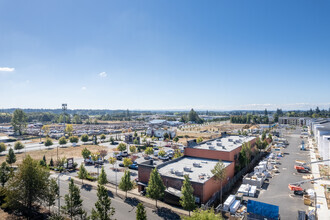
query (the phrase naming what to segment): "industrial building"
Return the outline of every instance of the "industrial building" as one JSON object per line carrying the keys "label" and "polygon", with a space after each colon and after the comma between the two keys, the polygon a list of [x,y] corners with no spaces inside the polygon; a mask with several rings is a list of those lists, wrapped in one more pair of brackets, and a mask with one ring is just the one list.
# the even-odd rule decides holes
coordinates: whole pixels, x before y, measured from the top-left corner
{"label": "industrial building", "polygon": [[[255,145],[256,137],[244,136],[228,136],[224,134],[224,136],[197,144],[195,140],[189,142],[187,147],[184,148],[184,156],[164,163],[152,160],[141,163],[138,168],[138,190],[143,191],[147,186],[152,169],[157,168],[163,180],[164,184],[168,190],[165,192],[179,195],[183,183],[184,175],[189,175],[190,180],[194,189],[194,193],[197,203],[204,204],[230,180],[234,176],[235,170],[235,163],[237,162],[239,153],[244,142],[245,143],[250,143],[252,147]],[[220,186],[220,182],[215,180],[211,171],[219,160],[222,160],[226,168],[226,177]]]}
{"label": "industrial building", "polygon": [[[315,140],[318,146],[318,149],[319,153],[323,160],[325,160],[330,159],[330,119],[311,119],[308,123],[310,126],[311,131],[315,138]],[[324,162],[324,164],[330,165],[330,164],[329,160],[328,162]]]}
{"label": "industrial building", "polygon": [[[184,180],[184,175],[188,175],[190,179],[192,186],[194,190],[195,199],[196,203],[200,203],[204,204],[211,198],[213,194],[221,189],[220,182],[215,180],[213,175],[211,171],[214,167],[217,164],[218,160],[207,159],[203,158],[185,156],[180,158],[157,165],[152,160],[139,164],[138,171],[138,183],[139,191],[142,191],[146,187],[149,180],[150,174],[152,169],[157,168],[162,178],[164,184],[166,188],[170,188],[180,191]],[[226,168],[226,173],[227,177],[225,181],[223,181],[222,185],[226,184],[228,179],[234,177],[234,163],[227,161],[223,161]]]}

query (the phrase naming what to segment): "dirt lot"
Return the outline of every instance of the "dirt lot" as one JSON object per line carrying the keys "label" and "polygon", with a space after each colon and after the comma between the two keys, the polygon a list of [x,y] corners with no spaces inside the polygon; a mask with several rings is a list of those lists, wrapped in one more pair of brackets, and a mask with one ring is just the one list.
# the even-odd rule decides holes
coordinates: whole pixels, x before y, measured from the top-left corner
{"label": "dirt lot", "polygon": [[[89,145],[79,145],[81,146],[74,147],[62,148],[58,148],[58,152],[59,158],[65,157],[67,158],[71,157],[76,158],[81,158],[81,152],[84,147],[87,147],[92,153],[96,153],[99,150],[105,149],[109,151],[110,150],[103,146]],[[40,160],[42,159],[45,154],[48,163],[50,159],[51,158],[56,159],[57,157],[57,148],[54,147],[54,148],[46,150],[25,152],[27,153],[25,154],[24,150],[23,149],[21,153],[16,154],[16,159],[17,159],[15,164],[20,164],[26,155],[26,154],[29,154],[33,159]],[[0,158],[0,163],[1,163],[6,160],[6,155],[1,155]]]}
{"label": "dirt lot", "polygon": [[[218,137],[221,135],[221,132],[227,132],[238,129],[241,129],[247,125],[245,124],[241,124],[221,123],[217,123],[219,124],[214,124],[199,126],[189,128],[185,128],[177,132],[177,136],[182,136],[185,138],[180,138],[179,142],[183,144],[186,144],[187,140],[189,140],[201,137],[205,140],[206,140]],[[184,137],[188,136],[188,138]]]}

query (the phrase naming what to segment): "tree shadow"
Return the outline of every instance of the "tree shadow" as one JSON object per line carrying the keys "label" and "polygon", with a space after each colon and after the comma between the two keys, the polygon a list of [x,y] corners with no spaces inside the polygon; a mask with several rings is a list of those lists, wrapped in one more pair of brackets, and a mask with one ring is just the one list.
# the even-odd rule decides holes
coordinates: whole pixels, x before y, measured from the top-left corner
{"label": "tree shadow", "polygon": [[137,206],[140,202],[138,199],[134,198],[127,197],[124,201],[126,203],[132,206]]}
{"label": "tree shadow", "polygon": [[172,210],[162,207],[163,208],[159,208],[153,211],[156,214],[160,217],[161,217],[166,220],[179,220],[181,219],[179,215],[173,212]]}
{"label": "tree shadow", "polygon": [[93,185],[88,184],[84,184],[80,187],[83,189],[87,191],[91,191],[93,187],[91,186]]}

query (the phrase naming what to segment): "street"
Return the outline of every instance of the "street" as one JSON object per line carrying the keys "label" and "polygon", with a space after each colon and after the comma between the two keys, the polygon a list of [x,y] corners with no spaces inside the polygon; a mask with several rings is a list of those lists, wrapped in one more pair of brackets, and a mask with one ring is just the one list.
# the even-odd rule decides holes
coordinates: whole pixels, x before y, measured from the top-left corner
{"label": "street", "polygon": [[[121,198],[114,195],[116,192],[109,192],[109,196],[111,197],[111,207],[115,207],[115,213],[114,218],[119,220],[124,219],[122,220],[135,219],[136,217],[136,207],[139,202],[138,200]],[[94,205],[97,200],[97,190],[92,188],[90,185],[86,184],[83,186],[76,184],[80,188],[81,196],[83,200],[83,206],[85,211],[90,215],[92,208],[96,209]],[[166,213],[162,212],[156,212],[152,209],[148,207],[145,207],[148,219],[173,219],[173,215],[171,217],[167,217]],[[63,206],[64,204],[64,195],[68,193],[68,188],[69,182],[67,177],[60,177],[60,196],[61,194],[60,205]],[[56,211],[58,206],[58,202],[57,200],[55,205]],[[174,215],[175,220],[175,216],[179,217],[178,215]]]}

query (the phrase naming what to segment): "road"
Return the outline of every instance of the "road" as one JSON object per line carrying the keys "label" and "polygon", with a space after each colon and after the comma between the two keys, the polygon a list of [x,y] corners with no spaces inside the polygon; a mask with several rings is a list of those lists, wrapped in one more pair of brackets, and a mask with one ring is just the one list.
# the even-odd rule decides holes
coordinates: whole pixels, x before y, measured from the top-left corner
{"label": "road", "polygon": [[[266,185],[265,189],[261,191],[257,199],[252,199],[258,201],[276,205],[280,207],[280,213],[281,219],[297,219],[298,212],[296,211],[301,210],[305,211],[308,210],[308,206],[304,205],[303,201],[302,196],[293,195],[293,192],[288,189],[288,184],[291,183],[301,181],[303,180],[302,176],[307,174],[301,174],[296,172],[294,168],[295,160],[299,160],[310,161],[308,151],[300,151],[299,147],[301,143],[300,132],[299,127],[297,130],[286,132],[282,129],[284,137],[288,140],[289,144],[287,148],[283,151],[285,155],[280,161],[282,163],[279,167],[280,173],[275,176],[269,180],[269,186],[267,183],[263,185]],[[312,188],[310,183],[306,183],[301,186],[305,189],[309,189]]]}
{"label": "road", "polygon": [[[121,220],[136,219],[136,207],[138,203],[138,200],[134,200],[130,199],[124,200],[119,197],[113,195],[112,192],[109,192],[109,196],[111,197],[111,207],[115,207],[115,213],[114,218]],[[83,206],[85,211],[90,215],[92,208],[96,209],[94,205],[97,200],[97,190],[90,187],[90,185],[85,184],[84,187],[77,185],[80,189],[81,195],[82,200],[83,198]],[[64,195],[68,193],[68,189],[69,181],[61,177],[60,180],[60,196],[61,194],[60,205],[63,206],[64,204]],[[156,212],[151,209],[152,208],[145,207],[148,219],[152,219],[159,220],[164,218],[160,216]],[[58,201],[56,201],[56,210],[58,206]]]}

